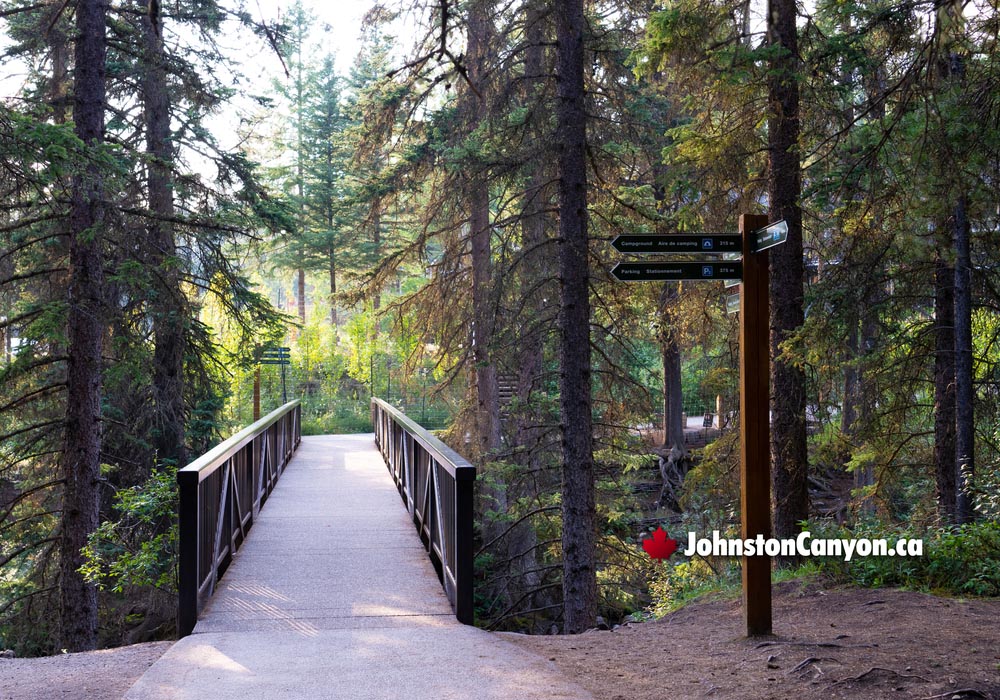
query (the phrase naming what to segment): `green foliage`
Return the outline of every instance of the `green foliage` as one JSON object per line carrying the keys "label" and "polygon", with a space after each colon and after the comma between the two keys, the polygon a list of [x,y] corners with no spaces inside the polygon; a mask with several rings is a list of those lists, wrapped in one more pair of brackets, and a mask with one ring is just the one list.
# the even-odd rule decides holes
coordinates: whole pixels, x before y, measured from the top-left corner
{"label": "green foliage", "polygon": [[302,435],[308,435],[367,433],[373,430],[370,410],[366,402],[338,402],[329,410],[318,415],[309,417],[302,417]]}
{"label": "green foliage", "polygon": [[978,522],[960,526],[922,530],[911,528],[887,528],[875,522],[867,522],[850,529],[826,523],[810,522],[807,528],[814,538],[886,538],[891,547],[898,538],[923,539],[923,555],[918,557],[854,557],[849,563],[833,557],[810,559],[807,565],[810,571],[818,571],[838,581],[862,587],[900,587],[961,596],[1000,596],[1000,522]]}
{"label": "green foliage", "polygon": [[661,617],[697,599],[710,595],[721,595],[727,597],[738,595],[740,583],[739,564],[735,561],[724,564],[719,570],[715,569],[704,559],[697,557],[687,560],[676,554],[669,560],[649,564],[652,569],[649,580],[650,592],[652,600],[650,610],[655,617]]}
{"label": "green foliage", "polygon": [[136,588],[151,587],[173,593],[177,591],[177,490],[175,473],[170,470],[155,471],[144,484],[119,490],[115,497],[114,512],[118,519],[104,521],[91,536],[84,552],[86,563],[81,569],[86,579],[100,588],[122,594]]}

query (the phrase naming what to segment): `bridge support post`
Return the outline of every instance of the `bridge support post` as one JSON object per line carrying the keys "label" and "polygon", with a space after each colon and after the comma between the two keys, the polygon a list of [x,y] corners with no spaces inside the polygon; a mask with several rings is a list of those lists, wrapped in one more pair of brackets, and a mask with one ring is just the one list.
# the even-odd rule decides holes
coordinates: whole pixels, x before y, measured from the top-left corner
{"label": "bridge support post", "polygon": [[178,637],[184,637],[191,633],[197,621],[199,586],[198,566],[199,558],[199,516],[198,499],[199,473],[179,471],[177,476],[179,492],[178,555],[178,605],[177,628]]}
{"label": "bridge support post", "polygon": [[469,625],[474,624],[474,598],[473,594],[474,560],[474,494],[475,472],[467,469],[456,472],[455,492],[456,526],[456,617],[459,622]]}

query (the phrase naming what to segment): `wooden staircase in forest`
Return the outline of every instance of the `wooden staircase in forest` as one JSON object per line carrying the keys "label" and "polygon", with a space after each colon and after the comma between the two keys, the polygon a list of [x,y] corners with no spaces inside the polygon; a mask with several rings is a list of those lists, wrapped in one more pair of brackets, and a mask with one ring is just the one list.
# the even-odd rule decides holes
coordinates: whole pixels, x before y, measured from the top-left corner
{"label": "wooden staircase in forest", "polygon": [[506,417],[509,413],[509,407],[514,398],[517,394],[518,388],[518,375],[510,373],[497,373],[498,404],[502,416]]}

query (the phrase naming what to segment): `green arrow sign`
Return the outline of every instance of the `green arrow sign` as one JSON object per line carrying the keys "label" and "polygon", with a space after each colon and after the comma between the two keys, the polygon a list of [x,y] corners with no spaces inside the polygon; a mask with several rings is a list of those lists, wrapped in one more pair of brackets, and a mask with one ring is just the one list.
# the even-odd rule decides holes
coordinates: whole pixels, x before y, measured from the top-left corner
{"label": "green arrow sign", "polygon": [[754,232],[754,252],[760,252],[783,243],[787,240],[788,228],[787,224],[784,219],[765,228]]}
{"label": "green arrow sign", "polygon": [[695,234],[631,235],[619,235],[612,242],[612,246],[617,250],[624,253],[661,253],[670,254],[693,253],[736,252],[741,251],[741,239],[739,234],[701,233]]}
{"label": "green arrow sign", "polygon": [[619,263],[610,273],[620,281],[657,281],[739,279],[742,275],[742,261],[726,262],[628,263]]}

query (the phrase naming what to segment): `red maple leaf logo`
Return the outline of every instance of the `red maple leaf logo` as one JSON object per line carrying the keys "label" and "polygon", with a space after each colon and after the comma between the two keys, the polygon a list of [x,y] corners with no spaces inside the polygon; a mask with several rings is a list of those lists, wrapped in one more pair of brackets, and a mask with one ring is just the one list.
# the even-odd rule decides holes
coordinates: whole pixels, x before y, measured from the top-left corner
{"label": "red maple leaf logo", "polygon": [[652,537],[644,539],[642,542],[643,549],[649,554],[651,558],[660,560],[667,559],[677,550],[677,541],[673,539],[668,538],[667,533],[661,526],[653,533]]}

